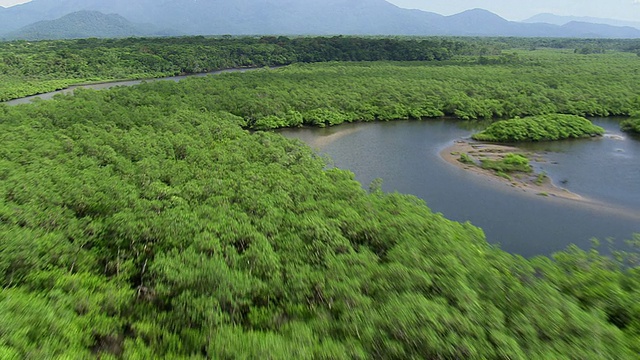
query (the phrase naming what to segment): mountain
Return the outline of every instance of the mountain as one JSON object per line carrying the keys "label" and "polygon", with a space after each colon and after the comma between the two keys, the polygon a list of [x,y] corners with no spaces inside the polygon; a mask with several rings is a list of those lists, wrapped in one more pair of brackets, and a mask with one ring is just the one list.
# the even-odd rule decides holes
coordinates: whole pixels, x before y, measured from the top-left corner
{"label": "mountain", "polygon": [[153,31],[153,27],[146,28],[142,25],[138,25],[131,22],[119,15],[115,14],[106,15],[97,11],[93,11],[81,10],[83,11],[74,12],[55,20],[43,20],[24,27],[14,32],[9,33],[5,37],[9,39],[42,40],[40,39],[66,39],[96,37],[107,37],[112,38],[134,36],[153,35],[159,33]]}
{"label": "mountain", "polygon": [[176,29],[185,34],[220,35],[224,34],[239,35],[271,34],[278,35],[332,35],[336,34],[355,35],[430,35],[485,36],[564,37],[640,37],[640,33],[585,23],[564,26],[542,23],[522,23],[508,21],[486,10],[473,9],[450,17],[423,11],[400,8],[384,0],[145,0],[34,0],[28,3],[7,8],[0,8],[0,35],[11,32],[38,21],[53,20],[77,11],[95,11],[118,14],[133,23],[148,23],[160,28]]}
{"label": "mountain", "polygon": [[627,21],[611,19],[591,17],[562,16],[546,13],[542,13],[522,21],[525,23],[545,23],[562,26],[571,22],[578,22],[596,24],[602,24],[621,27],[632,27],[640,29],[640,22]]}
{"label": "mountain", "polygon": [[583,22],[573,21],[562,26],[562,28],[574,32],[582,33],[587,35],[587,37],[600,38],[636,38],[640,37],[640,29],[632,27],[623,27],[600,24],[595,24]]}
{"label": "mountain", "polygon": [[[509,21],[491,12],[481,9],[472,9],[461,13],[441,18],[439,28],[444,29],[442,34],[456,36],[504,36],[527,37],[583,37],[583,33],[573,29],[568,28],[564,29],[560,26],[547,24],[528,24]],[[586,32],[584,34],[591,34],[591,32]]]}
{"label": "mountain", "polygon": [[445,20],[448,26],[446,28],[450,35],[464,35],[475,36],[492,35],[506,33],[510,30],[512,23],[502,18],[495,14],[483,9],[473,9],[464,12],[446,17]]}
{"label": "mountain", "polygon": [[116,13],[135,23],[151,23],[160,27],[177,29],[186,34],[367,34],[427,34],[439,31],[429,24],[435,18],[441,18],[441,15],[419,11],[402,9],[383,0],[329,0],[323,1],[307,0],[143,0],[34,0],[28,3],[0,10],[0,34],[15,30],[36,21],[55,19],[68,13],[83,10],[93,10],[105,13]]}

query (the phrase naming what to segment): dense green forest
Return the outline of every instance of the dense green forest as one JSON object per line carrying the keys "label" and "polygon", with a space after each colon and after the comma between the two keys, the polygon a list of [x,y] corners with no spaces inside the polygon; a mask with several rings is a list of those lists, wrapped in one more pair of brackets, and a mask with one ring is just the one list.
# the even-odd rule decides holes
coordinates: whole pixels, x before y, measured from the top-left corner
{"label": "dense green forest", "polygon": [[211,38],[199,37],[165,38],[92,39],[30,42],[24,41],[0,42],[0,101],[61,89],[73,84],[121,79],[152,78],[206,72],[227,68],[272,66],[285,65],[297,62],[354,61],[370,61],[387,60],[404,61],[445,60],[459,54],[491,54],[497,51],[495,47],[449,39],[431,39],[409,40],[343,37],[291,38],[282,37]]}
{"label": "dense green forest", "polygon": [[255,130],[304,124],[329,125],[347,121],[454,115],[463,118],[493,117],[554,113],[597,114],[629,114],[638,106],[637,55],[617,53],[582,55],[571,51],[521,50],[500,55],[478,54],[438,61],[295,64],[285,68],[147,84],[101,91],[84,90],[27,105],[0,105],[0,328],[0,359],[87,358],[116,359],[251,359],[255,358],[336,359],[637,359],[640,355],[640,259],[637,254],[613,251],[611,257],[573,247],[549,257],[523,258],[488,245],[481,229],[445,219],[413,196],[382,192],[377,182],[365,191],[350,172],[326,167],[326,161],[300,142],[272,133]]}
{"label": "dense green forest", "polygon": [[588,119],[574,115],[552,114],[543,115],[499,121],[495,122],[479,133],[473,135],[472,138],[479,141],[504,142],[543,141],[548,141],[604,135],[605,131],[602,127],[593,125]]}
{"label": "dense green forest", "polygon": [[[194,358],[511,358],[600,358],[604,355],[630,360],[640,353],[640,272],[613,259],[573,248],[548,258],[524,259],[488,246],[480,229],[444,219],[412,196],[382,193],[376,186],[366,193],[350,172],[336,169],[325,170],[325,162],[304,145],[275,134],[241,130],[246,120],[232,114],[162,99],[199,93],[192,89],[195,80],[102,91],[80,91],[75,95],[16,107],[0,106],[2,142],[0,184],[1,282],[0,357],[36,359],[55,357]],[[244,78],[231,75],[206,80],[212,83],[233,80],[241,87]],[[247,76],[280,75],[282,70]]]}
{"label": "dense green forest", "polygon": [[[229,74],[215,78],[189,78],[179,85],[165,82],[144,84],[145,91],[157,94],[154,100],[142,100],[138,105],[168,110],[178,104],[189,104],[194,108],[227,111],[243,118],[249,128],[268,129],[306,124],[320,126],[339,124],[343,122],[453,116],[464,119],[493,118],[509,118],[558,113],[591,116],[629,115],[640,107],[640,73],[634,70],[640,68],[640,59],[633,55],[618,53],[586,56],[554,51],[536,51],[523,53],[511,53],[493,57],[494,63],[484,64],[486,57],[445,62],[351,62],[291,65],[284,69],[257,71],[246,74]],[[136,89],[119,89],[108,96],[131,97],[134,103]]]}
{"label": "dense green forest", "polygon": [[0,101],[51,91],[67,87],[72,84],[124,79],[152,78],[212,71],[226,68],[275,66],[301,62],[352,61],[411,61],[448,60],[462,56],[471,56],[483,63],[504,64],[516,60],[508,57],[491,58],[505,50],[514,49],[530,50],[541,49],[564,50],[584,54],[612,52],[640,53],[640,40],[516,38],[419,38],[391,37],[387,38],[335,37],[245,37],[239,38],[227,37],[217,38],[197,37],[163,38],[90,39],[30,42],[26,41],[0,42]]}

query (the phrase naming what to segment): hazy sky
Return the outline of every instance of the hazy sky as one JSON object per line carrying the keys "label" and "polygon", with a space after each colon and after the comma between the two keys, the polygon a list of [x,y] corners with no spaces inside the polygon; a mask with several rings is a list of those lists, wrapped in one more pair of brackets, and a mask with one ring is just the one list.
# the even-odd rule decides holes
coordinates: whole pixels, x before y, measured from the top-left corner
{"label": "hazy sky", "polygon": [[[473,8],[481,8],[489,10],[509,20],[523,20],[539,13],[552,13],[560,15],[588,16],[636,21],[640,21],[640,0],[541,0],[531,1],[509,0],[387,0],[401,7],[421,9],[445,15],[449,15]],[[0,0],[0,6],[10,6],[26,2],[30,0]]]}

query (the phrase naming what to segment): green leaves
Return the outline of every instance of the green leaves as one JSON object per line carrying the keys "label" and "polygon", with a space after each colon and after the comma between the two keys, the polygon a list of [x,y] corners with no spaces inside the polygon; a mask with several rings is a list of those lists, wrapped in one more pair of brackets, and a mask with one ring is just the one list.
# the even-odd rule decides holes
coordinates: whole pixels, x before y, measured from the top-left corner
{"label": "green leaves", "polygon": [[621,124],[621,129],[624,131],[636,133],[640,133],[640,112],[637,111],[632,114],[631,113],[631,118],[624,120]]}
{"label": "green leaves", "polygon": [[486,129],[479,133],[473,135],[473,139],[481,141],[504,142],[541,141],[560,140],[570,138],[579,138],[600,135],[604,135],[604,129],[594,125],[587,119],[577,116],[556,114],[554,115],[544,115],[500,121],[493,123]]}
{"label": "green leaves", "polygon": [[525,155],[510,153],[506,153],[502,158],[497,160],[485,159],[481,159],[481,167],[484,169],[488,169],[496,171],[498,173],[504,173],[521,172],[528,173],[533,171],[528,159]]}

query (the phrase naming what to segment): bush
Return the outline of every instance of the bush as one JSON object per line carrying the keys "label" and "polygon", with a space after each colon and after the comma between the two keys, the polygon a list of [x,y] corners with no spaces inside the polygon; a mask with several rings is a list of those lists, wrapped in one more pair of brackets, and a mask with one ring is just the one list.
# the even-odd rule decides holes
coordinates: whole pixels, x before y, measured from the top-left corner
{"label": "bush", "polygon": [[621,129],[626,132],[629,132],[640,133],[640,112],[636,112],[638,113],[633,114],[631,118],[622,122],[621,125]]}
{"label": "bush", "polygon": [[493,170],[499,173],[504,173],[504,174],[516,172],[524,172],[528,173],[532,171],[532,169],[529,163],[529,159],[525,155],[511,153],[507,153],[503,158],[499,160],[495,160],[485,159],[481,160],[482,168],[486,169]]}
{"label": "bush", "polygon": [[518,142],[559,140],[571,138],[580,138],[601,135],[605,132],[603,128],[594,125],[587,119],[579,116],[573,115],[551,114],[553,115],[544,115],[500,121],[494,123],[481,132],[472,136],[474,140],[496,142]]}
{"label": "bush", "polygon": [[467,154],[465,153],[461,153],[458,161],[465,164],[475,164],[474,160]]}

